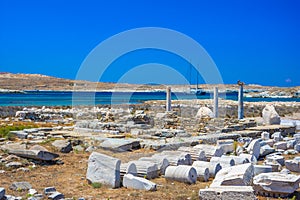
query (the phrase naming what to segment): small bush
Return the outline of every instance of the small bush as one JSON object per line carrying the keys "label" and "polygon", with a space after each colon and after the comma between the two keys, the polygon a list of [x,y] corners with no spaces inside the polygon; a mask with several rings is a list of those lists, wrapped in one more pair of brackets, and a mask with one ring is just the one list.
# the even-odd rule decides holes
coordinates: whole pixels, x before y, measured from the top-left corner
{"label": "small bush", "polygon": [[101,188],[102,186],[102,184],[97,182],[95,182],[91,184],[93,188]]}

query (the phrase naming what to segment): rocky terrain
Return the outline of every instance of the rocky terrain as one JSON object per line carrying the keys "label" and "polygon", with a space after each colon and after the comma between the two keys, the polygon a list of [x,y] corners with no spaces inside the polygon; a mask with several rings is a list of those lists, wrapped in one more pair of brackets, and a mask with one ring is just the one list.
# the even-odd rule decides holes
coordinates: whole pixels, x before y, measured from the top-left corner
{"label": "rocky terrain", "polygon": [[[106,83],[100,82],[96,83],[92,82],[77,80],[71,80],[53,77],[44,75],[34,74],[18,74],[6,73],[2,72],[0,75],[0,92],[15,92],[27,90],[39,90],[62,91],[73,91],[71,90],[82,91],[88,90],[97,91],[165,91],[165,85],[140,85],[124,84]],[[246,97],[258,97],[262,98],[275,97],[289,98],[293,97],[300,98],[300,86],[291,88],[275,87],[263,86],[250,84],[246,84],[244,89]],[[224,85],[211,85],[203,84],[198,86],[205,92],[212,92],[214,87],[218,86],[220,92],[237,92],[238,88],[238,85],[232,85],[228,84]],[[195,88],[195,85],[188,86],[180,85],[172,85],[172,92],[190,92],[190,87]]]}
{"label": "rocky terrain", "polygon": [[[300,142],[299,137],[300,119],[296,117],[299,104],[295,103],[289,105],[264,103],[259,106],[253,105],[259,114],[254,118],[249,117],[238,121],[235,116],[224,115],[218,118],[214,118],[208,102],[172,101],[172,111],[166,112],[162,101],[153,101],[140,105],[130,106],[76,107],[45,107],[19,108],[11,115],[3,117],[0,123],[0,199],[133,199],[215,199],[221,195],[223,199],[248,199],[299,198],[300,168]],[[221,102],[220,109],[229,102]],[[285,117],[281,114],[290,108]]]}

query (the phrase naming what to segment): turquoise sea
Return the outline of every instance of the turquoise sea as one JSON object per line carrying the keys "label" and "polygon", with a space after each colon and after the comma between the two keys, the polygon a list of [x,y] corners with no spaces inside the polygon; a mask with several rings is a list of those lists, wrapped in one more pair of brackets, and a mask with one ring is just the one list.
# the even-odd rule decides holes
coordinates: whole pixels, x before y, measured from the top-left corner
{"label": "turquoise sea", "polygon": [[[135,93],[127,92],[95,92],[97,93],[89,92],[76,92],[76,98],[73,98],[73,92],[43,91],[28,91],[24,93],[0,93],[0,106],[65,106],[78,105],[119,104],[135,104],[142,103],[148,100],[164,100],[166,96],[165,92],[133,92]],[[208,93],[199,95],[183,93],[172,93],[172,99],[211,99],[213,98],[212,94]],[[244,98],[244,101],[252,102],[269,101],[267,102],[276,101],[293,101],[300,102],[300,98]],[[220,98],[231,100],[237,100],[237,93],[233,93],[219,94]]]}

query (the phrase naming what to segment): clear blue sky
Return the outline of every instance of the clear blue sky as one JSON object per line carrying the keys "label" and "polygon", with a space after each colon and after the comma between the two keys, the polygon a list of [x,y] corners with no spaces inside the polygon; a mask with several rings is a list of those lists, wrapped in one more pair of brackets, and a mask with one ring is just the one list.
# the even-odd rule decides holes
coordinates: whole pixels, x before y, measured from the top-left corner
{"label": "clear blue sky", "polygon": [[[255,83],[265,85],[290,86],[300,85],[300,1],[294,0],[259,0],[237,1],[191,0],[187,1],[177,0],[168,1],[158,0],[145,1],[139,0],[122,1],[110,0],[81,1],[53,0],[36,1],[28,0],[0,0],[0,71],[18,73],[37,73],[66,78],[74,79],[82,62],[89,52],[102,41],[113,35],[126,30],[141,27],[162,27],[176,30],[189,36],[201,44],[210,55],[216,64],[222,76],[225,83],[235,83],[239,79],[247,83]],[[163,59],[175,60],[177,56],[170,56],[165,52],[152,51],[141,54],[138,52],[128,55],[127,59],[136,60],[140,62],[159,62],[164,63]],[[110,70],[101,81],[118,81],[120,75],[116,76],[117,70]],[[120,58],[119,64],[130,68],[129,61],[124,58]],[[148,59],[140,58],[148,54]]]}

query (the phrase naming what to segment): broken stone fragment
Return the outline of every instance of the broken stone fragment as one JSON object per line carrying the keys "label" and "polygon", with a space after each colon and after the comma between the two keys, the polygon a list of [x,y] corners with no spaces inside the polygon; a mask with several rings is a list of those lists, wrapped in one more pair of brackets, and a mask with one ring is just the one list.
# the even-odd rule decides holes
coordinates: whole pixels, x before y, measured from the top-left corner
{"label": "broken stone fragment", "polygon": [[127,188],[137,189],[141,190],[154,191],[156,190],[156,184],[144,178],[133,176],[135,175],[129,174],[125,174],[123,178],[123,186]]}
{"label": "broken stone fragment", "polygon": [[59,151],[63,153],[70,153],[68,152],[72,151],[72,146],[70,142],[65,140],[57,140],[53,142],[52,145]]}
{"label": "broken stone fragment", "polygon": [[286,168],[291,171],[294,172],[300,172],[300,161],[298,160],[286,160],[285,163]]}
{"label": "broken stone fragment", "polygon": [[276,111],[274,106],[272,105],[266,105],[262,112],[262,115],[264,123],[267,125],[280,124],[280,122],[281,120],[279,115]]}
{"label": "broken stone fragment", "polygon": [[263,173],[258,175],[254,177],[253,182],[253,187],[256,192],[263,195],[266,194],[268,195],[277,194],[281,196],[287,196],[295,191],[299,188],[300,178],[300,176],[295,175],[291,174],[287,174],[276,172],[272,172],[270,173]]}
{"label": "broken stone fragment", "polygon": [[226,185],[229,186],[249,186],[251,183],[254,173],[254,169],[252,164],[250,163],[246,163],[248,164],[243,164],[225,168],[222,168],[217,174],[210,187],[222,186]]}
{"label": "broken stone fragment", "polygon": [[10,187],[11,190],[18,191],[23,191],[28,190],[32,188],[31,184],[27,182],[14,182]]}
{"label": "broken stone fragment", "polygon": [[255,200],[257,199],[251,186],[221,186],[217,187],[212,187],[204,189],[200,189],[199,192],[199,196],[200,200]]}
{"label": "broken stone fragment", "polygon": [[117,188],[120,187],[121,180],[120,179],[120,167],[121,161],[118,159],[97,152],[93,152],[90,156],[88,162],[88,167],[86,176],[87,180],[91,182],[92,183],[101,183],[109,186],[113,188]]}

